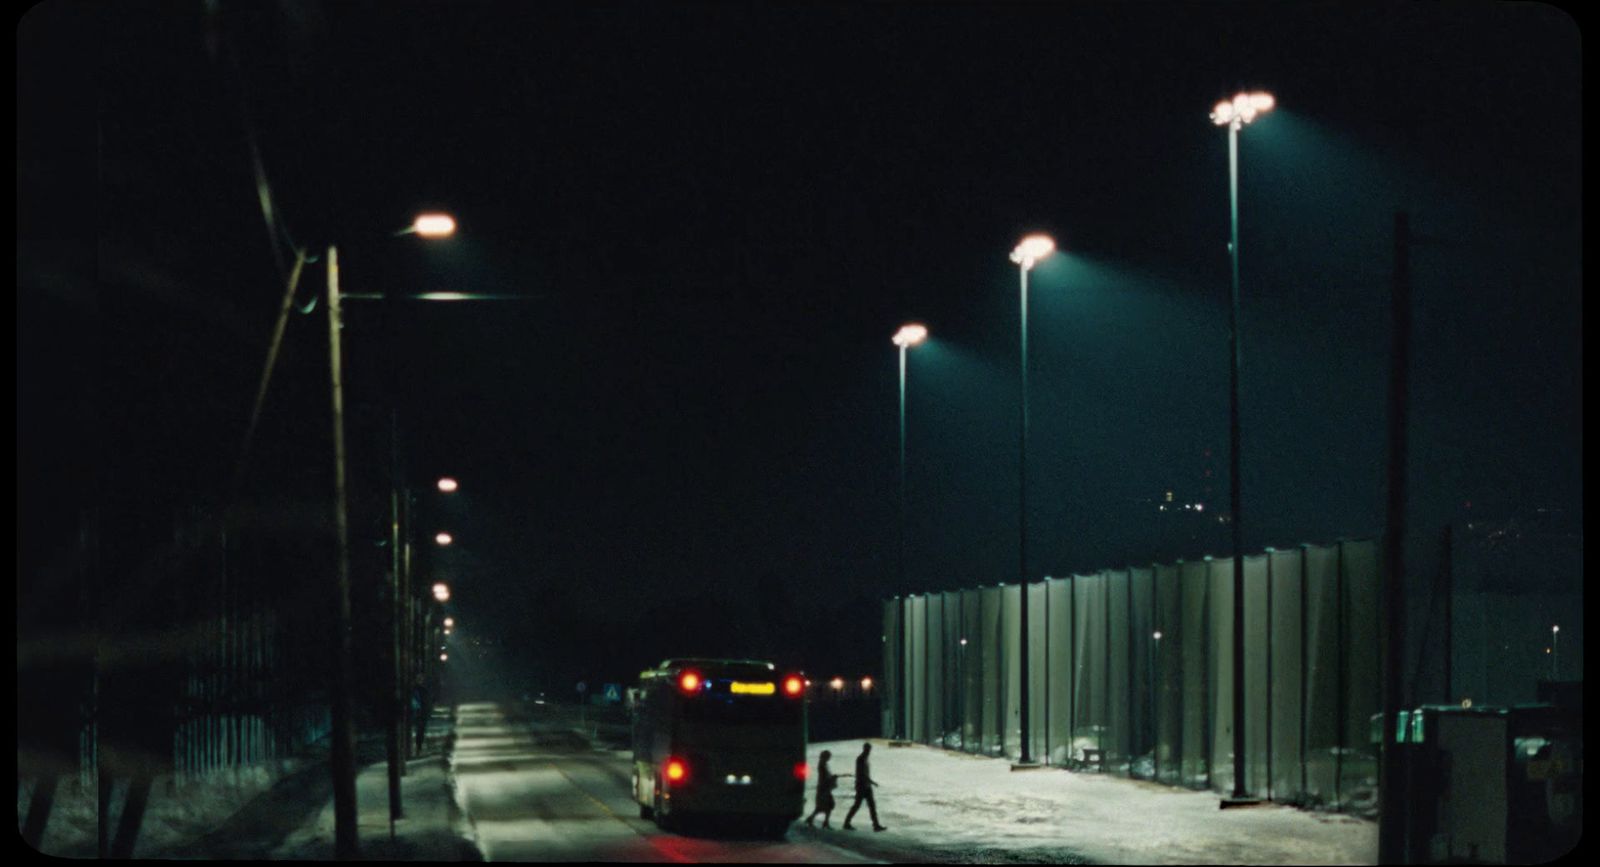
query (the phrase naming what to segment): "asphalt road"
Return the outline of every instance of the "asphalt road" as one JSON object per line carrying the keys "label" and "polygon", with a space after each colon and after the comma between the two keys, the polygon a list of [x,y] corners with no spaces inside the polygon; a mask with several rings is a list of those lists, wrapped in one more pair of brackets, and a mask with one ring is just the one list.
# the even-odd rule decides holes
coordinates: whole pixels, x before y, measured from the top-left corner
{"label": "asphalt road", "polygon": [[477,703],[458,706],[453,764],[460,802],[474,825],[480,850],[489,861],[608,861],[771,863],[882,863],[877,859],[855,852],[796,829],[784,840],[763,839],[745,834],[706,829],[677,833],[659,831],[651,821],[641,819],[630,792],[631,762],[616,725],[581,726],[573,707],[512,703]]}

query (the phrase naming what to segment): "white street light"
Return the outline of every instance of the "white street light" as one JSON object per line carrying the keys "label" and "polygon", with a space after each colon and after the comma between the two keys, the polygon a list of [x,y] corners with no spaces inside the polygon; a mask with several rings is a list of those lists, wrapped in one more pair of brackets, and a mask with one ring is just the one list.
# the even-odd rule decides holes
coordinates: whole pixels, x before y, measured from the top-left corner
{"label": "white street light", "polygon": [[437,487],[440,492],[449,493],[457,491],[459,486],[456,480],[448,477],[438,479]]}
{"label": "white street light", "polygon": [[1036,234],[1025,237],[1011,253],[1011,261],[1020,265],[1024,271],[1031,269],[1035,263],[1055,250],[1055,242],[1048,235]]}
{"label": "white street light", "polygon": [[436,535],[435,540],[438,545],[445,546],[452,544],[454,540],[452,535],[447,532],[441,532]]}
{"label": "white street light", "polygon": [[447,602],[450,597],[449,587],[444,582],[434,583],[432,589],[433,595],[436,600],[440,602]]}
{"label": "white street light", "polygon": [[[1055,242],[1046,234],[1033,234],[1023,238],[1009,256],[1011,261],[1019,265],[1021,292],[1021,351],[1019,455],[1019,582],[1021,592],[1019,642],[1024,649],[1029,647],[1029,594],[1027,586],[1026,448],[1028,432],[1027,376],[1028,372],[1028,322],[1027,317],[1028,273],[1036,262],[1055,250]],[[1020,749],[1019,764],[1032,765],[1032,748],[1030,718],[1030,696],[1029,653],[1025,651],[1020,656]]]}
{"label": "white street light", "polygon": [[456,226],[454,219],[448,215],[440,213],[426,213],[416,216],[411,230],[424,237],[436,238],[447,237],[454,233]]}
{"label": "white street light", "polygon": [[[905,584],[906,520],[906,399],[907,349],[924,341],[928,334],[927,328],[920,324],[913,323],[902,326],[891,340],[899,349],[899,442],[900,450],[899,473],[899,547],[898,568],[900,585]],[[906,711],[902,707],[895,715],[896,740],[904,740],[906,733]],[[902,684],[907,683],[907,661],[903,652],[900,656],[900,675]],[[902,618],[899,625],[900,641],[903,646],[905,625]]]}
{"label": "white street light", "polygon": [[[1272,109],[1276,103],[1270,94],[1258,93],[1238,93],[1231,101],[1217,103],[1211,114],[1212,122],[1228,128],[1230,213],[1231,238],[1229,248],[1232,267],[1231,300],[1229,325],[1230,345],[1230,519],[1232,532],[1233,612],[1232,646],[1233,670],[1232,706],[1234,723],[1233,750],[1236,757],[1246,756],[1244,681],[1244,601],[1245,591],[1242,537],[1240,454],[1241,441],[1239,399],[1240,347],[1238,323],[1240,302],[1238,212],[1238,131],[1258,115]],[[1245,786],[1246,761],[1235,760],[1231,803],[1250,803]]]}

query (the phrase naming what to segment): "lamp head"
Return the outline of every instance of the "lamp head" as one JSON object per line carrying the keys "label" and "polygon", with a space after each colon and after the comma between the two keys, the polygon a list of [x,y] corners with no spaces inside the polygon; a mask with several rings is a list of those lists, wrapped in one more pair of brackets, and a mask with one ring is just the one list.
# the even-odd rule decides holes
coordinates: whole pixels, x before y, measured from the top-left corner
{"label": "lamp head", "polygon": [[1241,92],[1231,99],[1220,102],[1213,108],[1210,117],[1215,124],[1221,126],[1230,126],[1236,129],[1254,120],[1256,116],[1270,111],[1275,105],[1274,97],[1266,92],[1246,93]]}
{"label": "lamp head", "polygon": [[928,332],[925,326],[913,323],[903,326],[892,338],[893,343],[899,347],[906,348],[917,345],[926,339]]}
{"label": "lamp head", "polygon": [[422,213],[415,218],[412,229],[418,235],[429,238],[437,238],[448,237],[454,233],[456,226],[454,219],[450,215],[439,213]]}
{"label": "lamp head", "polygon": [[1025,270],[1030,269],[1039,260],[1053,252],[1055,248],[1055,242],[1048,235],[1034,234],[1024,238],[1013,251],[1010,257],[1013,262],[1021,265]]}

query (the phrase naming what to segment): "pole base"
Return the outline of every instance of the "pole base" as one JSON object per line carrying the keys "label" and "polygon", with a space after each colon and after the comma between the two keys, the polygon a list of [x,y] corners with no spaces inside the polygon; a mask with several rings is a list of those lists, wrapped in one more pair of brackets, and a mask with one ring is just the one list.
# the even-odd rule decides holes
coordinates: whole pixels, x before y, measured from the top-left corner
{"label": "pole base", "polygon": [[1226,809],[1259,806],[1268,802],[1256,798],[1242,797],[1230,797],[1221,799],[1219,805],[1219,809]]}
{"label": "pole base", "polygon": [[1022,762],[1011,762],[1010,771],[1025,771],[1041,769],[1047,766],[1036,761]]}

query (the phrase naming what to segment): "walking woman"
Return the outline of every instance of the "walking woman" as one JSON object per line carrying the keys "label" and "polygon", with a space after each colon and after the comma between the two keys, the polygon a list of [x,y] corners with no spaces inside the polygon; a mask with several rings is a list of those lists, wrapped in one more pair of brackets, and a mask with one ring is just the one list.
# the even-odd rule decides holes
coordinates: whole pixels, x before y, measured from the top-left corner
{"label": "walking woman", "polygon": [[827,828],[835,802],[833,792],[838,784],[839,776],[832,773],[829,768],[830,751],[824,749],[819,756],[814,812],[805,820],[809,826],[815,827],[814,820],[819,813],[823,816],[822,828]]}

